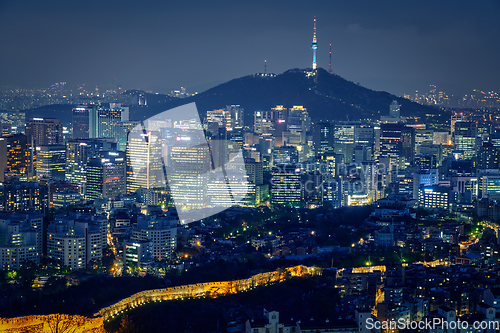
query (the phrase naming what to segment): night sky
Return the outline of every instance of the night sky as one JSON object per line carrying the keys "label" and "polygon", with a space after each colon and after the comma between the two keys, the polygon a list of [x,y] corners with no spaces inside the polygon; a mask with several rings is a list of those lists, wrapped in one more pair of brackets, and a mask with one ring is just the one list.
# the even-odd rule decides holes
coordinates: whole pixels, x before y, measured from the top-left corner
{"label": "night sky", "polygon": [[114,79],[126,89],[136,88],[165,93],[184,85],[189,92],[200,91],[233,78],[263,71],[266,58],[268,72],[280,73],[288,69],[311,67],[312,16],[317,16],[318,42],[318,66],[328,69],[328,44],[332,43],[332,70],[347,79],[376,90],[385,90],[398,95],[426,90],[430,83],[451,94],[469,93],[473,88],[500,91],[500,66],[499,62],[500,2],[496,0],[486,1],[275,1],[78,1],[0,0],[0,86],[27,87],[46,87],[56,82],[65,81],[69,84],[111,84]]}

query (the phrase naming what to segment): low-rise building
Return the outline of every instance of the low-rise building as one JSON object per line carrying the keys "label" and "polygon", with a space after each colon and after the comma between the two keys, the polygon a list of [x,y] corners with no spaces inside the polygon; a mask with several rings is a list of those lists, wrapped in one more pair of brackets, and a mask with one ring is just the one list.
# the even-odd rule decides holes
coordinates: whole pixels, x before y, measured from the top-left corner
{"label": "low-rise building", "polygon": [[153,242],[149,241],[128,240],[123,242],[123,266],[126,267],[136,266],[137,267],[146,267],[153,262]]}
{"label": "low-rise building", "polygon": [[61,192],[59,192],[53,193],[52,198],[53,207],[57,209],[79,204],[83,201],[81,195],[73,190],[69,189],[65,189]]}
{"label": "low-rise building", "polygon": [[450,209],[450,204],[453,202],[454,194],[452,191],[451,187],[437,186],[427,186],[419,188],[418,196],[418,204],[420,208],[432,210],[445,210],[445,211]]}
{"label": "low-rise building", "polygon": [[7,212],[0,212],[0,270],[18,270],[24,266],[27,262],[31,262],[38,266],[42,251],[43,217],[38,214],[19,214]]}
{"label": "low-rise building", "polygon": [[132,233],[131,240],[134,241],[152,242],[154,260],[159,261],[163,261],[171,259],[177,245],[177,219],[172,217],[159,217],[152,215],[148,216],[142,216],[138,218],[137,226],[132,229]]}
{"label": "low-rise building", "polygon": [[102,258],[103,249],[106,245],[107,229],[107,219],[98,215],[96,216],[86,214],[86,216],[79,216],[79,215],[62,218],[49,224],[47,234],[47,256],[56,261],[59,265],[67,267],[71,269],[81,269],[86,267],[90,264],[99,262]]}

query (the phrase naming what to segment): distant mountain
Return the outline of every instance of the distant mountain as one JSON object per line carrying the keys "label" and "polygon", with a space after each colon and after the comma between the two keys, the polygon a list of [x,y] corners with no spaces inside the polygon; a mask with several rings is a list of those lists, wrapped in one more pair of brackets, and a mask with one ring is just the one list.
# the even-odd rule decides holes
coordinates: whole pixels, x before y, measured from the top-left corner
{"label": "distant mountain", "polygon": [[[293,69],[275,76],[251,75],[231,80],[192,97],[181,99],[173,99],[166,103],[158,104],[150,103],[148,94],[148,108],[141,108],[141,115],[144,119],[157,113],[187,103],[196,102],[200,115],[204,117],[207,110],[218,109],[230,104],[240,104],[245,110],[247,121],[253,121],[253,112],[257,110],[268,110],[277,105],[288,107],[295,105],[301,105],[307,108],[313,120],[357,120],[367,118],[377,118],[381,115],[389,115],[389,106],[393,100],[397,100],[401,105],[401,116],[423,116],[430,113],[436,113],[436,109],[418,104],[385,92],[375,91],[346,80],[337,75],[328,73],[325,69],[318,69],[316,76],[307,76],[305,69]],[[153,99],[158,100],[158,95],[151,95]]]}
{"label": "distant mountain", "polygon": [[[367,118],[377,118],[381,115],[389,115],[389,105],[396,99],[401,105],[401,116],[423,116],[427,114],[435,114],[438,109],[421,105],[385,92],[371,90],[349,81],[335,74],[331,74],[320,68],[315,76],[307,76],[308,69],[293,69],[275,76],[251,75],[231,80],[189,98],[176,98],[161,94],[148,94],[141,91],[128,91],[129,94],[146,94],[148,106],[135,106],[130,108],[130,120],[144,120],[166,110],[188,103],[195,102],[202,118],[204,118],[207,110],[219,109],[231,104],[240,104],[245,110],[246,124],[253,124],[253,112],[259,110],[269,110],[277,105],[283,105],[289,108],[295,105],[301,105],[307,108],[313,120],[357,120]],[[27,111],[27,118],[35,116],[40,117],[56,117],[67,123],[71,122],[71,106],[62,106],[54,105]]]}

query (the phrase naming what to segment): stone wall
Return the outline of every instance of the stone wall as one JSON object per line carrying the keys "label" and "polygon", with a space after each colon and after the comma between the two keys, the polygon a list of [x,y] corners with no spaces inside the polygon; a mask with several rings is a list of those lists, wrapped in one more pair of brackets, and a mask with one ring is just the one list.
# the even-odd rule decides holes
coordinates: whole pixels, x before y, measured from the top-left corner
{"label": "stone wall", "polygon": [[104,320],[120,314],[124,311],[140,306],[146,303],[200,297],[216,297],[240,292],[271,283],[280,282],[292,277],[321,275],[321,269],[299,265],[271,272],[257,274],[247,279],[238,280],[203,283],[179,286],[163,289],[148,290],[137,293],[101,310],[94,314],[95,318],[91,318],[75,315],[57,314],[8,318],[0,318],[0,332],[17,333],[62,333],[66,332],[83,333],[105,333],[103,325]]}
{"label": "stone wall", "polygon": [[372,266],[360,267],[348,268],[344,268],[337,270],[337,278],[342,277],[344,273],[344,272],[361,273],[372,273],[378,271],[382,272],[384,274],[386,271],[386,266],[381,265],[379,266]]}
{"label": "stone wall", "polygon": [[210,282],[172,287],[164,289],[159,289],[142,291],[119,301],[112,305],[104,308],[95,314],[95,316],[101,316],[106,319],[118,315],[122,312],[142,305],[149,302],[155,302],[190,298],[205,297],[216,297],[229,294],[233,294],[271,283],[280,282],[288,278],[292,277],[313,275],[322,273],[320,269],[300,265],[280,270],[258,274],[246,279],[231,281]]}
{"label": "stone wall", "polygon": [[106,332],[103,326],[103,317],[93,318],[88,318],[83,316],[60,314],[52,314],[50,315],[44,315],[28,316],[12,318],[0,318],[0,332],[13,333],[52,333],[57,332],[62,333],[66,332],[83,333],[104,333]]}

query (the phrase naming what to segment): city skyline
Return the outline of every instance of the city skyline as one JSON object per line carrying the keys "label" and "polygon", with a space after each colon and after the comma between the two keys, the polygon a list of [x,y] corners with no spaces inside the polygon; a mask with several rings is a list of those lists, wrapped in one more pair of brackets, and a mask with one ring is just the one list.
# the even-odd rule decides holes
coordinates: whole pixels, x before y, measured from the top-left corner
{"label": "city skyline", "polygon": [[0,153],[0,332],[138,332],[256,333],[345,332],[355,333],[466,332],[491,333],[500,331],[500,94],[497,34],[500,2],[315,1],[227,2],[94,1],[76,2],[15,2],[7,0],[0,3]]}
{"label": "city skyline", "polygon": [[[119,84],[125,88],[166,92],[185,85],[192,92],[201,91],[234,78],[264,71],[264,63],[268,72],[280,73],[292,68],[306,68],[311,66],[310,43],[313,17],[317,17],[318,50],[318,67],[328,69],[330,42],[332,46],[332,69],[334,73],[374,90],[384,90],[400,96],[433,84],[452,94],[466,94],[473,89],[500,91],[494,78],[500,70],[494,58],[497,46],[489,42],[494,36],[496,22],[492,16],[498,12],[498,3],[488,2],[476,5],[422,2],[410,6],[393,2],[380,6],[366,1],[360,5],[319,2],[312,6],[293,1],[285,7],[278,3],[229,4],[219,10],[220,3],[203,4],[190,8],[182,4],[170,5],[151,3],[138,7],[129,2],[100,4],[90,2],[84,7],[59,3],[18,7],[15,3],[7,2],[0,7],[0,41],[10,46],[0,57],[3,63],[10,64],[0,82],[0,86],[41,87],[62,81],[92,85]],[[77,26],[72,22],[89,22]],[[467,20],[459,19],[467,13]],[[240,18],[242,12],[250,14]],[[494,25],[492,29],[486,22]]]}

